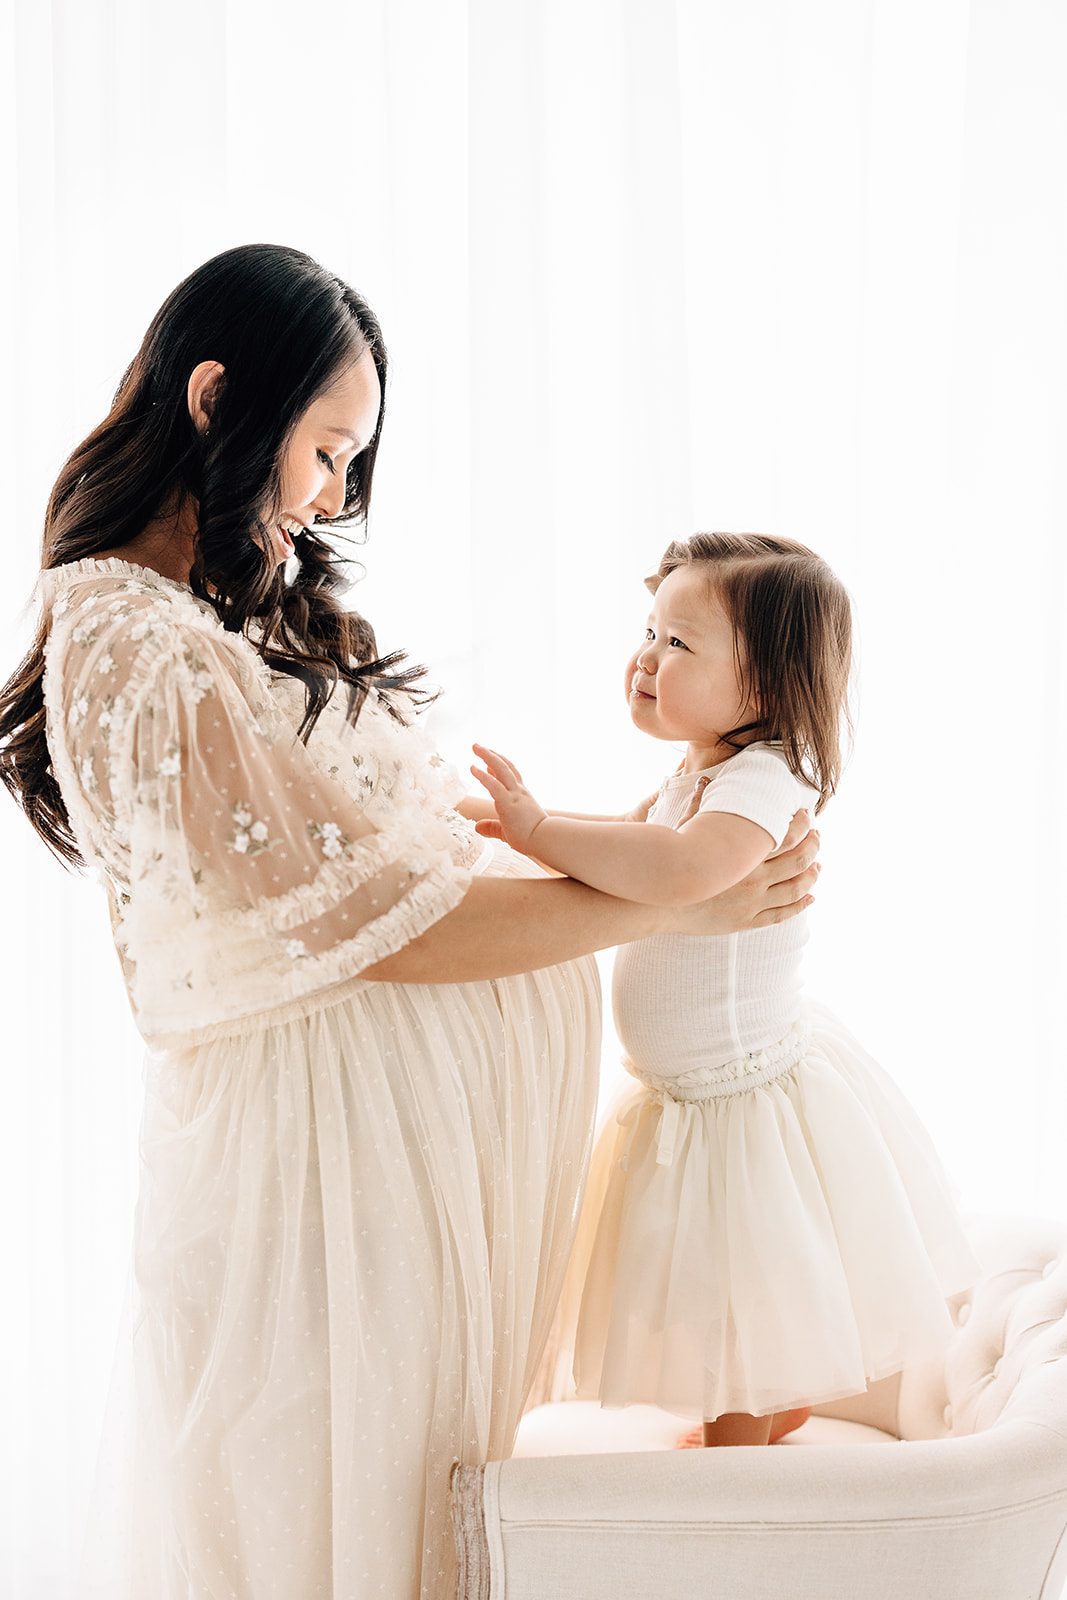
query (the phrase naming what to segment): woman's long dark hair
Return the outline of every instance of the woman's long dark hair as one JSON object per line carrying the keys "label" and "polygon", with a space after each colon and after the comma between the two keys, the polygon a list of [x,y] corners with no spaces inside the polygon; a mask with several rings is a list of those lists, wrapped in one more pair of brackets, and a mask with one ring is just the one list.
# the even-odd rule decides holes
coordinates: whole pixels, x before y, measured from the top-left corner
{"label": "woman's long dark hair", "polygon": [[[377,369],[383,397],[373,438],[348,467],[344,509],[330,526],[365,522],[384,408],[387,356],[379,323],[362,297],[302,252],[273,245],[247,245],[223,252],[189,275],[163,303],[120,384],[110,414],[70,456],[54,485],[45,520],[41,567],[50,569],[126,545],[164,508],[195,502],[199,532],[190,580],[194,592],[212,605],[226,630],[249,633],[267,664],[302,681],[307,705],[299,732],[305,740],[339,682],[347,686],[349,719],[355,721],[371,684],[396,715],[396,697],[427,698],[414,684],[424,669],[402,666],[402,652],[379,659],[372,627],[340,603],[347,563],[311,528],[296,537],[299,573],[290,586],[267,550],[266,530],[281,513],[280,463],[300,416],[368,350]],[[54,853],[70,864],[82,863],[46,745],[42,683],[47,625],[43,620],[31,651],[0,693],[0,777]],[[189,376],[201,361],[219,361],[225,372],[206,433],[194,427],[186,399]]]}

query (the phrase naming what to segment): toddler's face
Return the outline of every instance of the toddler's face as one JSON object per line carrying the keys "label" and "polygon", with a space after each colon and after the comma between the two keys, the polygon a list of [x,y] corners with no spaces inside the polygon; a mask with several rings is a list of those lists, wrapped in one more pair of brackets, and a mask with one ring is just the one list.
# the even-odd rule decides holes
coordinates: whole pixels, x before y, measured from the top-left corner
{"label": "toddler's face", "polygon": [[704,564],[696,563],[676,569],[661,582],[654,596],[644,644],[631,659],[626,670],[631,717],[638,728],[656,738],[689,744],[685,769],[695,771],[728,758],[735,751],[721,743],[721,735],[755,719],[755,708],[744,692],[735,652],[734,631]]}

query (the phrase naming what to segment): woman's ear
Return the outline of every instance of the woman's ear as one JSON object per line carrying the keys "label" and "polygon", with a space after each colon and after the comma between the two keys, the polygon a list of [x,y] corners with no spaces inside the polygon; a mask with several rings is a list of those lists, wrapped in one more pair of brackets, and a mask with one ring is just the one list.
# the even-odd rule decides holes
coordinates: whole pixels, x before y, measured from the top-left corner
{"label": "woman's ear", "polygon": [[212,419],[225,375],[225,369],[219,361],[208,360],[198,364],[190,376],[187,388],[187,402],[190,415],[199,434],[205,433]]}

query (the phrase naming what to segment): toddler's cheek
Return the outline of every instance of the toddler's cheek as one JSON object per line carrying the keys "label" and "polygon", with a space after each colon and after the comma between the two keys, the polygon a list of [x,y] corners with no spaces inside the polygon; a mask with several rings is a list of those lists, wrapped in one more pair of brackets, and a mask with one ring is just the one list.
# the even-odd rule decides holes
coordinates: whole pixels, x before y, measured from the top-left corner
{"label": "toddler's cheek", "polygon": [[624,696],[628,702],[638,657],[641,651],[637,651],[631,657],[627,663],[625,670],[624,683]]}

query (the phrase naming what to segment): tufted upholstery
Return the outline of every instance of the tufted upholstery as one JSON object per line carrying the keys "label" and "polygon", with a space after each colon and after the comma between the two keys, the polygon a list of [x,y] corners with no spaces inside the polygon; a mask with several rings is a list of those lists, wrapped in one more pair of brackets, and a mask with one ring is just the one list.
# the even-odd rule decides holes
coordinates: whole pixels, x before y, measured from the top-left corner
{"label": "tufted upholstery", "polygon": [[[665,1448],[677,1424],[666,1418],[655,1444],[645,1430],[644,1453],[562,1454],[599,1445],[557,1441],[558,1454],[458,1470],[455,1479],[462,1600],[594,1600],[621,1595],[641,1600],[677,1593],[717,1600],[769,1596],[811,1600],[1060,1600],[1067,1563],[1067,1223],[1032,1219],[983,1219],[970,1230],[984,1271],[973,1292],[952,1303],[957,1330],[943,1362],[873,1385],[868,1395],[826,1407],[785,1448],[674,1452]],[[553,1413],[573,1430],[578,1407],[573,1402],[532,1415],[527,1449],[544,1449]]]}
{"label": "tufted upholstery", "polygon": [[957,1332],[943,1366],[935,1372],[922,1369],[905,1372],[900,1379],[896,1434],[905,1439],[937,1439],[978,1433],[1012,1417],[1039,1417],[1047,1406],[1054,1413],[1058,1385],[1060,1423],[1067,1417],[1063,1393],[1067,1367],[1052,1370],[1067,1357],[1067,1223],[1037,1219],[987,1220],[972,1225],[971,1234],[985,1273],[973,1292],[953,1303]]}

